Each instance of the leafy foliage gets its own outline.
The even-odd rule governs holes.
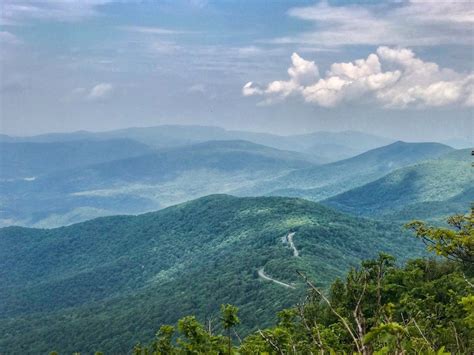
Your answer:
[[[423,240],[428,246],[428,251],[433,251],[437,254],[456,261],[459,261],[468,265],[474,265],[474,206],[471,210],[470,216],[458,215],[450,217],[447,222],[451,229],[447,228],[431,227],[420,221],[415,221],[407,224],[407,227],[415,231],[417,237]]]

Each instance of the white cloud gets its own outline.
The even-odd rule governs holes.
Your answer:
[[[82,87],[78,87],[73,89],[64,99],[66,102],[71,101],[92,101],[96,102],[105,100],[111,97],[114,93],[115,89],[114,85],[107,83],[98,83],[90,88]]]
[[[308,61],[300,57],[296,52],[291,55],[292,65],[288,70],[289,80],[285,81],[274,81],[268,84],[265,90],[254,85],[253,82],[249,82],[243,87],[242,92],[244,96],[259,95],[266,95],[266,103],[270,103],[274,101],[279,100],[303,90],[304,85],[315,81],[319,76],[319,72],[317,67],[313,61]]]
[[[188,88],[188,92],[195,93],[199,93],[203,94],[206,93],[206,86],[203,84],[197,84],[193,85]]]
[[[248,82],[243,86],[242,91],[243,96],[246,96],[259,95],[263,94],[263,90],[261,89],[252,82]]]
[[[314,61],[307,61],[300,57],[297,53],[293,53],[291,57],[292,62],[292,66],[288,69],[288,73],[292,81],[298,84],[304,85],[305,83],[313,81],[319,77],[319,71]]]
[[[98,15],[97,7],[111,2],[113,0],[2,0],[2,10],[0,14],[0,25],[19,25],[30,19],[45,20],[52,20],[64,22],[77,21],[89,17]]]
[[[145,34],[158,35],[166,35],[183,34],[196,33],[194,32],[177,30],[173,30],[159,27],[134,26],[133,26],[122,26],[124,27],[119,27],[119,29],[130,32]]]
[[[100,83],[92,87],[92,88],[87,95],[87,99],[94,101],[102,100],[110,97],[112,94],[114,90],[114,86],[112,84],[108,83]]]
[[[238,56],[245,57],[250,57],[264,54],[265,52],[265,50],[259,47],[253,45],[251,46],[240,47],[236,49],[237,51]]]
[[[155,40],[150,43],[145,43],[147,44],[149,53],[153,54],[154,55],[159,54],[157,55],[168,54],[172,54],[182,50],[182,47],[173,41]]]
[[[473,106],[474,74],[462,74],[449,69],[442,69],[436,63],[426,62],[416,57],[412,50],[400,48],[391,48],[382,46],[366,58],[347,63],[336,63],[332,64],[324,77],[319,78],[318,69],[314,62],[308,61],[293,53],[292,58],[292,65],[288,70],[290,79],[286,81],[272,81],[265,88],[250,82],[243,87],[242,92],[244,96],[261,96],[265,99],[262,103],[267,104],[284,99],[292,95],[301,96],[306,102],[325,107],[333,107],[344,102],[374,102],[386,107],[396,108],[456,105]]]
[[[71,93],[71,94],[66,97],[66,101],[75,100],[100,101],[110,98],[114,92],[115,88],[112,84],[108,83],[100,83],[95,85],[90,89],[82,87],[75,88]]]
[[[470,1],[458,1],[454,0],[432,1],[409,0],[398,3],[390,3],[383,5],[359,5],[329,6],[325,0],[313,6],[293,8],[289,12],[290,16],[306,21],[313,22],[316,26],[313,30],[293,36],[274,39],[272,43],[296,43],[308,46],[334,46],[363,44],[368,45],[399,45],[404,46],[450,44],[472,44],[472,26],[474,26],[474,7]]]

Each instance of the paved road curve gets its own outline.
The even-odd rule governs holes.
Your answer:
[[[296,248],[293,241],[293,238],[295,234],[295,232],[291,233],[290,232],[287,236],[287,240],[290,246],[293,250],[293,256],[295,257],[299,257],[299,252]]]
[[[258,270],[258,275],[263,279],[269,281],[271,281],[281,286],[288,288],[295,289],[295,287],[286,283],[282,282],[272,278],[265,273],[264,271],[264,267],[263,267]]]
[[[264,271],[264,267],[263,267],[258,270],[258,276],[264,280],[273,282],[281,286],[288,288],[295,289],[295,287],[291,285],[278,280],[274,279],[266,274]],[[295,232],[291,232],[293,233],[289,233],[286,237],[286,239],[293,251],[293,256],[295,257],[299,257],[299,252],[295,246],[293,240],[293,238],[295,234]]]

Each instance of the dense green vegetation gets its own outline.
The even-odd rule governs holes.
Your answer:
[[[178,327],[162,326],[157,333],[154,341],[148,346],[137,344],[133,350],[133,354],[245,354],[311,354],[340,353],[375,354],[470,354],[474,352],[474,286],[472,282],[474,277],[474,210],[470,216],[455,216],[447,220],[452,228],[432,228],[421,222],[413,222],[408,226],[429,245],[429,249],[448,259],[421,259],[411,260],[403,267],[396,267],[393,257],[382,253],[377,258],[365,261],[358,267],[351,270],[343,281],[339,279],[332,283],[328,293],[322,291],[300,272],[308,287],[308,294],[304,301],[291,308],[280,312],[277,326],[255,332],[242,340],[236,336],[240,343],[232,349],[225,349],[226,338],[230,340],[232,335],[229,331],[226,336],[216,334],[211,326],[206,328],[194,317],[186,317],[178,321]],[[229,329],[241,321],[234,306],[226,305],[222,307],[222,321],[224,329]],[[172,340],[174,332],[178,333],[177,341]]]
[[[284,176],[268,182],[263,182],[249,192],[256,193],[265,192],[272,195],[300,197],[316,201],[324,199],[373,181],[399,168],[411,165],[424,160],[436,158],[453,150],[448,146],[436,143],[415,143],[395,142],[395,143],[369,151],[354,157],[329,164],[301,169],[291,172]]]
[[[474,176],[471,170],[470,150],[460,150],[449,154],[437,160],[428,161],[394,171],[380,179],[331,198],[323,202],[327,205],[352,214],[388,219],[395,219],[408,220],[414,218],[439,218],[447,216],[453,213],[460,213],[474,198]]]
[[[106,217],[66,227],[48,230],[11,227],[0,229],[0,349],[9,354],[30,352],[37,354],[56,349],[66,352],[80,351],[86,353],[98,350],[114,353],[124,353],[137,342],[152,339],[158,324],[173,323],[186,314],[195,314],[200,320],[217,324],[220,304],[233,304],[239,307],[241,323],[235,328],[241,336],[275,323],[277,311],[301,301],[306,293],[304,282],[295,272],[299,269],[320,287],[325,287],[365,259],[375,257],[380,250],[392,254],[402,262],[411,256],[422,255],[422,242],[405,237],[398,226],[351,217],[309,201],[289,198],[239,198],[222,195],[214,195],[145,215]],[[259,277],[257,272],[262,268],[271,277],[293,286],[289,288]],[[300,254],[296,258],[284,237],[290,232],[295,232],[293,242]]]

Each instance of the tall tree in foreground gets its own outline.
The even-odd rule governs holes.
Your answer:
[[[232,351],[232,339],[231,332],[232,328],[239,324],[240,321],[237,315],[238,311],[238,307],[228,304],[224,305],[221,305],[221,317],[223,328],[227,330],[228,336],[228,354],[230,355]]]

